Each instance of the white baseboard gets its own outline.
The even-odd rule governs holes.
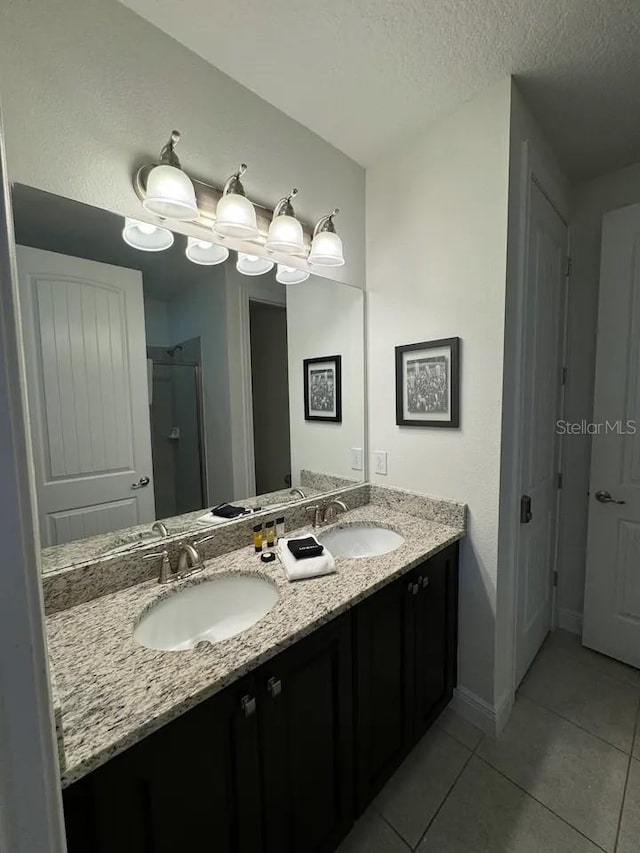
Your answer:
[[[583,617],[581,613],[563,608],[559,608],[558,613],[558,627],[569,632],[582,636],[582,629]]]
[[[507,723],[512,709],[512,698],[509,694],[505,694],[499,703],[495,706],[463,687],[459,687],[454,692],[454,696],[451,705],[458,714],[485,733],[493,737],[499,736]]]

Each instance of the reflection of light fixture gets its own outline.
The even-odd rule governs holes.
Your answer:
[[[161,151],[159,164],[152,169],[147,177],[146,194],[142,205],[149,211],[164,218],[171,218],[177,220],[191,220],[198,217],[198,211],[193,184],[187,174],[183,171],[178,157],[175,152],[175,146],[180,139],[179,131],[173,130],[170,139]]]
[[[311,248],[308,258],[308,264],[331,267],[344,265],[342,242],[340,238],[335,232],[333,217],[340,211],[336,208],[331,214],[322,217],[315,226]]]
[[[261,275],[271,270],[274,266],[274,262],[257,256],[239,252],[236,267],[239,272],[245,275],[254,276]]]
[[[226,261],[229,256],[229,250],[225,247],[189,235],[185,252],[188,259],[194,263],[202,265],[214,265]]]
[[[222,197],[218,202],[216,212],[216,219],[213,229],[218,236],[250,240],[256,239],[259,235],[256,213],[253,204],[246,197],[244,189],[240,179],[244,174],[247,168],[246,164],[242,164],[237,172],[228,179],[224,187]]]
[[[309,279],[310,273],[306,271],[297,269],[289,266],[278,264],[276,276],[276,281],[282,284],[299,284]]]
[[[290,200],[297,195],[298,190],[294,188],[288,197],[282,198],[275,206],[265,247],[268,251],[288,253],[295,255],[300,255],[304,253],[303,231],[300,222],[295,218],[295,214]]]
[[[165,250],[171,247],[174,241],[174,236],[172,232],[165,228],[129,217],[125,217],[125,224],[122,232],[122,236],[125,242],[132,247],[139,250],[152,252]]]

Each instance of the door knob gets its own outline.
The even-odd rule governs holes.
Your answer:
[[[143,476],[135,483],[131,484],[131,489],[138,489],[146,487],[150,482],[150,478],[147,476]]]
[[[608,491],[597,491],[595,495],[596,500],[602,503],[612,503],[620,505],[625,504],[625,500],[615,500]]]

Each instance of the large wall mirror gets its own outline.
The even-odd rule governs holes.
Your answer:
[[[163,251],[141,251],[123,240],[123,216],[16,184],[12,190],[23,339],[41,540],[47,555],[61,549],[81,560],[150,537],[153,521],[164,520],[170,532],[222,520],[211,516],[211,508],[226,502],[242,508],[273,507],[364,479],[364,318],[362,289],[313,276],[300,284],[280,285],[272,272],[250,276],[238,272],[235,252],[223,263],[211,266],[194,263],[185,255],[186,238],[176,234],[173,245]]]

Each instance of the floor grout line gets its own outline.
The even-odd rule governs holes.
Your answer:
[[[371,807],[374,811],[381,819],[393,832],[397,838],[401,841],[403,845],[407,850],[412,851],[411,846],[402,835],[395,827],[378,808],[375,804],[375,800],[371,805]]]
[[[547,711],[565,722],[566,722],[583,732],[591,736],[627,757],[631,756],[633,748],[633,738],[632,741],[629,753],[597,734],[585,728],[585,727],[566,717],[556,710],[544,704],[538,700],[532,698],[525,693],[520,692],[520,696],[538,707]],[[635,727],[634,729],[634,738],[635,736]]]
[[[572,657],[581,665],[590,669],[595,670],[604,676],[615,680],[628,686],[640,688],[640,683],[631,679],[626,679],[616,674],[605,672],[603,667],[589,660],[582,660],[579,651],[574,650],[560,646],[547,645],[547,650],[557,651]],[[628,666],[635,672],[640,672],[636,668],[615,659],[602,654],[602,657],[607,661],[612,661],[617,664]],[[579,649],[585,649],[596,654],[601,654],[596,651],[580,645]],[[545,641],[538,654],[543,650],[546,643]]]
[[[467,759],[454,780],[448,789],[440,804],[432,816],[417,843],[412,849],[415,853],[420,846],[438,815],[445,804],[458,781],[464,772],[474,754],[471,750]]]
[[[480,755],[477,755],[478,760],[482,761],[485,765],[496,772],[513,785],[541,806],[548,812],[561,821],[604,853],[609,853],[602,845],[595,841],[563,817],[555,812],[554,810],[536,797],[529,791],[525,789],[522,785],[515,781]]]
[[[627,766],[627,770],[624,784],[622,800],[619,813],[614,848],[614,853],[617,851],[619,843],[622,820],[625,804],[628,785],[631,768],[631,763],[633,759],[633,749],[635,742],[636,735],[638,731],[640,708],[640,699],[636,711],[636,716],[632,740],[631,752]]]

